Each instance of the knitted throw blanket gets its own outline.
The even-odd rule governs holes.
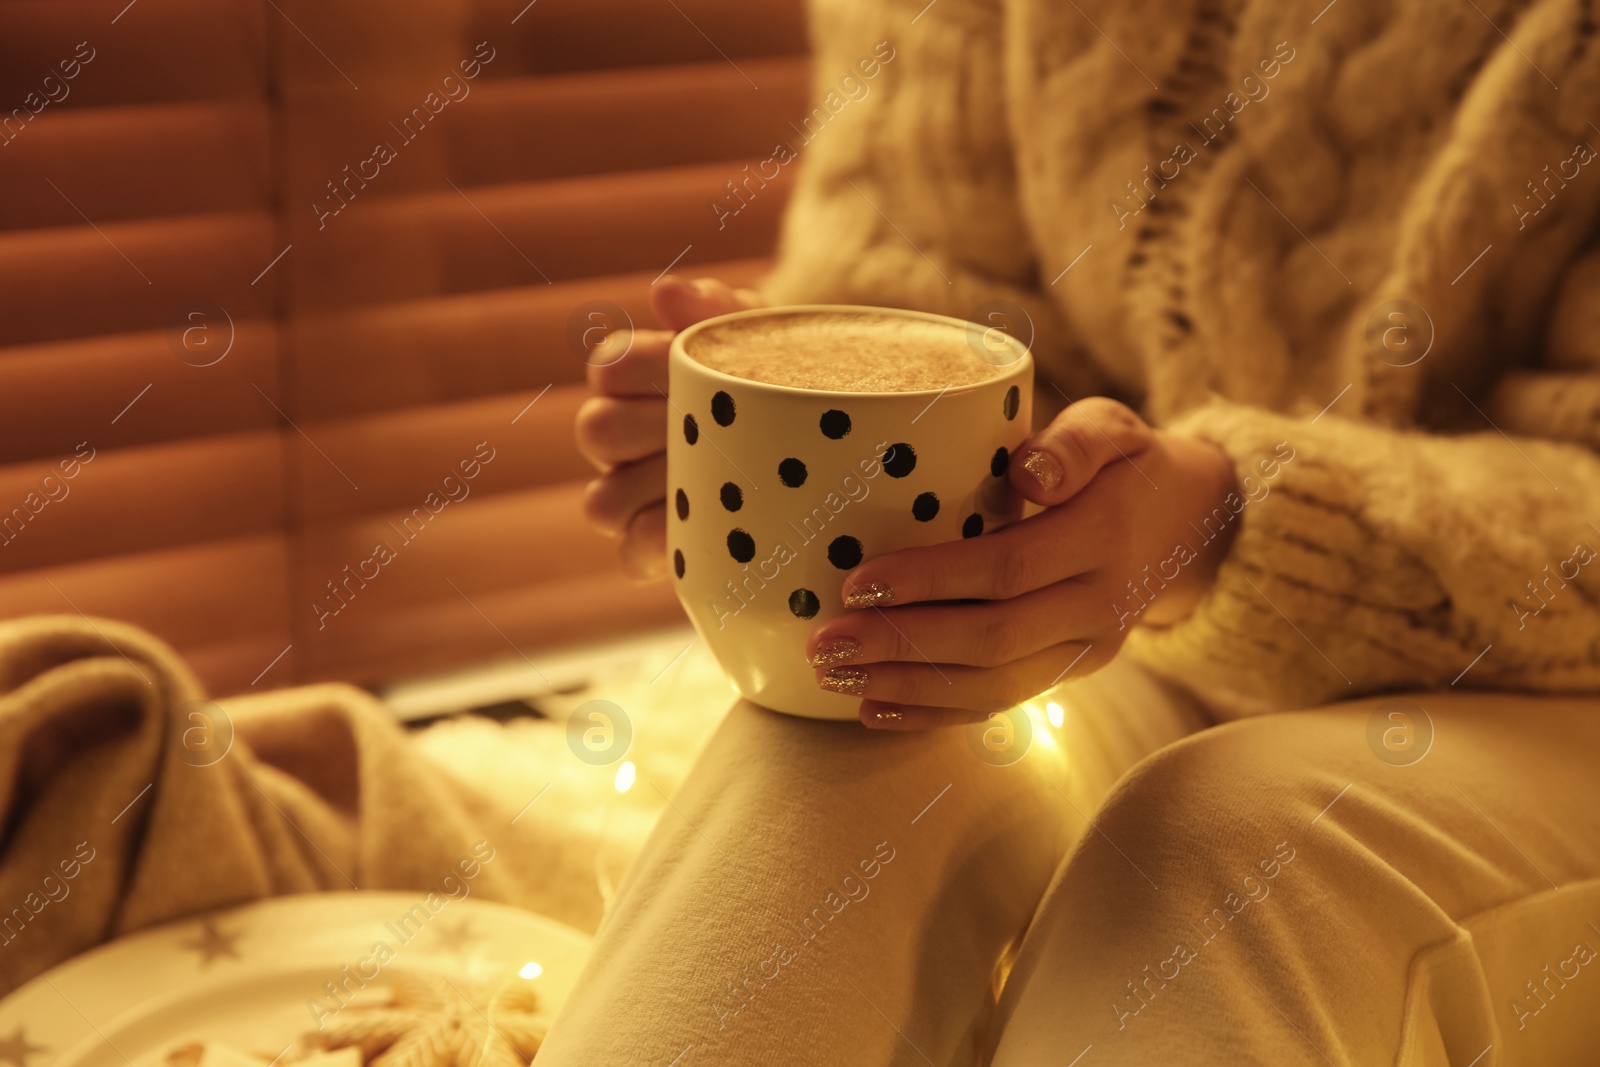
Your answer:
[[[41,616],[0,623],[0,961],[0,993],[111,937],[191,914],[280,894],[349,889],[439,889],[445,878],[472,869],[469,892],[540,911],[556,897],[547,845],[419,755],[387,712],[364,692],[341,685],[310,686],[209,703],[188,670],[164,644],[132,626],[77,616]]]

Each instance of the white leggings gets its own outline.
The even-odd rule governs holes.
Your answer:
[[[1495,695],[1414,696],[1435,730],[1428,754],[1408,767],[1380,758],[1368,735],[1374,700],[1211,726],[1194,702],[1122,661],[1060,691],[1066,719],[1010,767],[985,761],[967,729],[888,734],[777,715],[743,703],[732,708],[623,883],[580,982],[539,1057],[539,1067],[574,1065],[1076,1065],[1183,1063],[1499,1065],[1580,1063],[1600,1047],[1600,703]]]

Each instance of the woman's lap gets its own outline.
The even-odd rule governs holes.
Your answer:
[[[1496,1045],[1477,1065],[1558,1061],[1559,1046],[1600,1016],[1600,978],[1572,980],[1538,1000],[1522,985],[1571,960],[1576,940],[1599,948],[1600,897],[1591,883],[1600,853],[1600,705],[1496,696],[1420,698],[1437,733],[1426,756],[1404,767],[1367,732],[1377,701],[1206,728],[1196,706],[1122,662],[1064,691],[1065,725],[1035,739],[1026,758],[1005,767],[967,730],[883,735],[736,706],[720,727],[624,883],[597,937],[593,956],[541,1055],[540,1064],[966,1064],[993,1048],[995,1065],[1146,1062],[1448,1062]],[[992,1000],[997,964],[1027,929],[997,1013]]]

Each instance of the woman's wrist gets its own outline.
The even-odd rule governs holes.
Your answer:
[[[1164,560],[1175,556],[1184,561],[1166,594],[1153,600],[1139,621],[1168,627],[1186,619],[1212,586],[1236,536],[1239,516],[1227,503],[1238,496],[1238,478],[1233,460],[1222,448],[1204,439],[1180,436],[1158,431],[1156,435],[1171,456],[1173,468],[1179,473],[1177,488],[1181,493],[1176,510],[1168,513],[1176,518],[1172,545],[1157,544]]]

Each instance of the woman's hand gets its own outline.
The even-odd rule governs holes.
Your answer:
[[[587,519],[609,536],[620,538],[619,553],[623,571],[637,578],[657,577],[665,572],[666,491],[667,351],[674,332],[707,318],[765,303],[754,290],[736,290],[713,278],[687,282],[668,276],[650,289],[652,311],[667,330],[634,330],[631,339],[614,334],[605,343],[624,347],[627,355],[604,366],[590,365],[587,380],[595,395],[581,405],[575,422],[578,449],[603,473],[587,487],[584,503]]]
[[[910,729],[978,720],[1048,689],[1069,673],[1080,677],[1108,663],[1138,622],[1170,623],[1185,617],[1213,580],[1237,524],[1238,499],[1233,461],[1212,444],[1155,431],[1126,406],[1101,397],[1075,403],[1015,452],[1007,474],[1014,489],[1047,510],[986,536],[892,553],[860,565],[846,577],[841,593],[851,612],[816,628],[806,648],[822,688],[863,697],[859,718],[871,728]]]

